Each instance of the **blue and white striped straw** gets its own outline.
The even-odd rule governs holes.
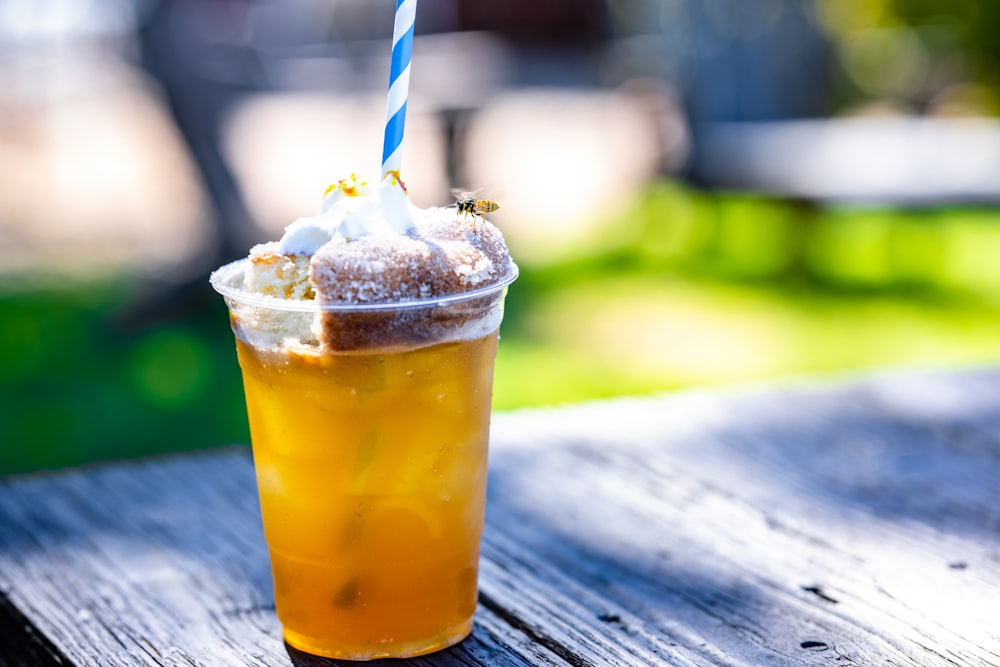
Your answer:
[[[382,170],[384,174],[400,170],[402,157],[401,145],[403,140],[410,74],[410,69],[417,0],[397,0],[395,17],[384,140]]]

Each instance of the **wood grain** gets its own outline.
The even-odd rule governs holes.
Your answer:
[[[445,652],[412,661],[416,665],[817,665],[1000,666],[1000,371],[900,373],[844,381],[722,391],[700,391],[495,415],[477,628],[469,640]],[[233,448],[8,479],[0,485],[0,665],[337,665],[295,652],[280,641],[249,453]]]

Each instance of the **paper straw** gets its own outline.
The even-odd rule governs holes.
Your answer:
[[[410,74],[410,68],[417,0],[397,0],[396,7],[391,61],[382,164],[383,174],[400,171],[402,156],[401,144],[403,140]]]

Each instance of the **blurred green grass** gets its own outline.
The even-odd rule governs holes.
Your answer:
[[[81,464],[89,461],[203,447],[248,439],[237,366],[224,308],[211,309],[169,325],[136,333],[116,327],[115,317],[128,302],[127,285],[120,283],[77,283],[66,288],[8,292],[0,295],[0,399],[4,408],[0,426],[0,472],[5,473]]]
[[[552,266],[528,268],[512,290],[498,367],[495,406],[501,409],[720,383],[901,366],[958,366],[996,363],[1000,358],[1000,254],[1000,211],[987,208],[914,209],[843,207],[823,208],[747,195],[702,193],[667,182],[654,185],[612,225],[602,253]]]
[[[497,366],[494,402],[498,410],[705,385],[893,366],[952,366],[996,363],[1000,353],[1000,213],[986,209],[905,210],[827,209],[740,195],[700,193],[666,181],[652,186],[611,224],[602,251],[545,266],[522,266],[522,276],[510,291]],[[120,327],[120,314],[133,298],[134,285],[125,280],[79,281],[60,288],[16,288],[9,278],[0,298],[0,474],[249,441],[240,378],[224,306],[214,295],[184,316],[153,327]]]

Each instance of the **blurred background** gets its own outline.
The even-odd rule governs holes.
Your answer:
[[[523,275],[511,290],[494,392],[496,409],[886,367],[986,365],[1000,358],[1000,4],[964,0],[419,0],[403,170],[413,198],[420,206],[448,204],[452,186],[477,191],[502,205],[493,219],[504,231]],[[394,1],[384,0],[0,0],[0,474],[248,441],[241,385],[224,305],[207,287],[207,272],[316,209],[325,185],[354,171],[372,178],[379,169]]]

